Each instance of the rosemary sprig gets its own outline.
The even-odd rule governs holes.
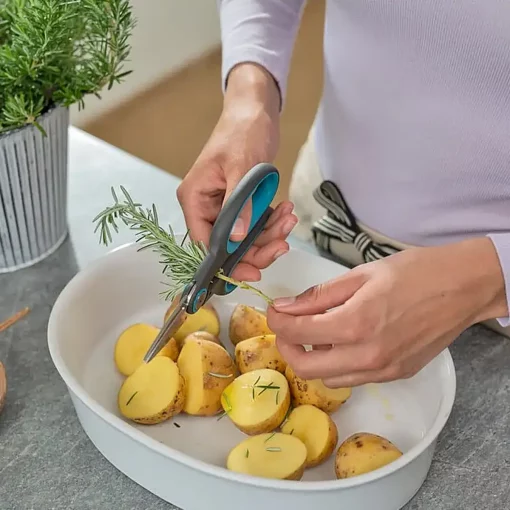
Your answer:
[[[281,448],[279,447],[268,447],[267,446],[266,451],[271,452],[281,452]]]
[[[246,449],[245,456],[247,459],[249,456],[249,449]]]
[[[203,243],[184,238],[183,242],[179,245],[170,224],[167,231],[160,225],[157,210],[154,204],[148,209],[133,200],[125,188],[121,186],[120,189],[124,197],[121,201],[112,187],[111,191],[114,200],[114,204],[106,208],[94,218],[93,223],[96,223],[95,233],[99,230],[100,242],[107,246],[113,241],[112,230],[118,233],[120,222],[136,233],[136,241],[140,246],[140,250],[150,249],[160,256],[160,261],[163,266],[163,274],[170,279],[166,283],[168,290],[163,293],[166,299],[174,299],[193,279],[197,271],[207,254],[207,248]],[[261,291],[245,282],[236,280],[218,271],[216,277],[245,290],[252,292],[265,300],[268,304],[272,304],[273,300]]]

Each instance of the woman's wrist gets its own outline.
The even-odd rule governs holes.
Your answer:
[[[244,108],[244,106],[255,111],[263,111],[274,120],[277,121],[280,113],[281,100],[280,93],[278,86],[272,75],[260,65],[252,63],[242,63],[235,66],[230,72],[227,78],[227,82],[224,100],[224,110]]]
[[[467,292],[472,292],[478,295],[478,306],[475,312],[475,323],[487,320],[507,317],[509,313],[505,287],[505,280],[496,250],[491,240],[487,238],[477,238],[457,243],[459,260],[458,270],[462,281],[466,284],[465,288]]]

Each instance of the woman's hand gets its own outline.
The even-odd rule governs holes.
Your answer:
[[[211,136],[197,160],[179,187],[177,193],[192,239],[201,241],[208,245],[212,227],[224,203],[246,172],[260,162],[273,162],[278,148],[279,130],[279,109],[280,99],[278,89],[272,78],[265,70],[253,64],[241,64],[230,73],[222,114]],[[263,232],[235,270],[233,277],[247,281],[256,281],[260,279],[260,270],[270,265],[274,260],[288,251],[289,247],[286,239],[296,224],[298,219],[292,214],[293,206],[290,202],[283,202],[276,207]],[[251,217],[251,203],[248,203],[240,215],[231,237],[235,242],[245,238]]]
[[[411,249],[391,256],[383,260],[363,265],[330,282],[311,288],[296,298],[276,300],[273,308],[268,310],[268,324],[277,336],[277,345],[282,355],[299,376],[307,379],[320,378],[330,387],[350,387],[372,382],[381,382],[411,377],[454,341],[459,334],[468,327],[483,320],[509,316],[503,278],[497,255],[490,239],[482,238],[441,247]],[[312,345],[314,350],[306,352],[302,345]]]

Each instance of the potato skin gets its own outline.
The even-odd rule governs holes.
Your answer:
[[[185,314],[185,320],[180,329],[173,335],[180,350],[184,344],[184,339],[192,333],[200,331],[200,325],[202,322],[199,318],[205,314],[200,310],[207,310],[211,312],[214,319],[213,323],[209,320],[203,322],[209,328],[214,324],[214,334],[219,336],[220,328],[220,324],[219,317],[215,308],[211,303],[206,303],[196,314],[192,315]],[[164,318],[165,323],[179,302],[180,298],[180,295],[173,299],[169,307],[165,313]],[[195,332],[192,328],[190,331],[190,321],[197,322],[200,323]]]
[[[191,341],[200,340],[204,340],[208,341],[221,345],[219,338],[212,334],[206,331],[197,331],[185,337],[186,338],[182,341],[184,346],[186,342]]]
[[[235,352],[236,363],[241,373],[244,373],[262,368],[268,368],[284,373],[287,365],[277,348],[275,343],[276,335],[263,335],[244,340],[240,342],[236,345]]]
[[[266,317],[264,313],[250,306],[240,304],[236,306],[231,317],[229,327],[229,335],[231,342],[235,345],[244,340],[258,336],[265,335],[270,335],[274,334],[268,327]]]
[[[333,413],[337,410],[349,399],[353,391],[349,388],[344,388],[343,399],[333,398],[328,394],[328,390],[320,380],[304,380],[297,376],[293,371],[290,366],[286,366],[285,375],[288,381],[291,390],[293,407],[308,404],[315,406],[329,414]]]
[[[180,383],[179,389],[176,394],[172,402],[168,405],[166,409],[155,415],[149,417],[141,418],[129,418],[133,421],[142,424],[148,425],[157,424],[162,422],[178,414],[182,411],[184,405],[185,399],[185,382],[184,378],[180,375],[179,377]]]
[[[349,437],[341,444],[337,452],[335,462],[335,472],[338,479],[349,478],[370,472],[380,468],[392,462],[400,457],[402,453],[394,444],[387,439],[375,434],[360,432]]]
[[[202,404],[200,408],[191,414],[198,416],[211,416],[217,414],[221,409],[221,395],[223,391],[236,377],[236,368],[232,359],[226,350],[220,345],[210,341],[195,338],[187,341],[197,343],[201,348],[201,352],[203,395]],[[186,343],[183,347],[178,363],[179,369],[181,369],[179,362],[183,353],[186,353]],[[223,375],[231,375],[231,377],[219,377],[212,374],[216,373]],[[200,381],[194,381],[196,385]]]
[[[304,463],[302,466],[293,473],[284,479],[287,479],[285,480],[299,481],[301,480],[305,471],[305,469],[306,465]]]
[[[179,348],[175,338],[172,337],[168,342],[165,347],[164,350],[169,353],[167,354],[170,359],[175,362],[177,361],[179,353]]]

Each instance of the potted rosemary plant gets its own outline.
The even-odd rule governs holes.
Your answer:
[[[69,106],[77,103],[82,109],[85,95],[92,94],[98,96],[104,87],[110,88],[130,73],[123,68],[130,51],[129,40],[134,23],[129,0],[0,0],[0,273],[11,271],[34,264],[56,250],[67,236],[67,144],[69,120]]]

